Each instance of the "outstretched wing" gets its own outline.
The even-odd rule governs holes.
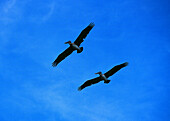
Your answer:
[[[58,62],[59,63],[72,53],[74,50],[70,47],[68,48],[57,57],[56,59],[52,64],[53,67],[57,66]]]
[[[107,78],[112,75],[118,71],[122,68],[127,66],[128,64],[128,62],[125,62],[125,63],[118,65],[114,67],[110,70],[104,74]]]
[[[77,89],[80,91],[86,87],[91,85],[94,84],[95,84],[101,81],[102,80],[101,77],[98,77],[90,80],[88,80]]]
[[[78,46],[80,46],[80,45],[83,41],[83,39],[85,39],[87,35],[94,26],[94,23],[91,23],[83,30],[82,31],[78,37],[75,41],[74,43]]]

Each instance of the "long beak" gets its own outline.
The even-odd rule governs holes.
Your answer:
[[[67,41],[67,42],[64,43],[66,44],[71,44],[71,41]]]
[[[99,74],[101,72],[98,72],[94,74]]]

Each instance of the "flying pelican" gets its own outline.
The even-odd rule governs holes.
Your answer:
[[[93,23],[91,23],[83,30],[82,31],[75,41],[74,42],[73,44],[71,41],[65,42],[65,44],[69,44],[71,46],[69,47],[65,50],[65,51],[60,54],[52,64],[53,67],[57,66],[57,64],[58,64],[68,56],[75,50],[77,50],[77,53],[81,53],[83,51],[83,47],[79,47],[80,45],[84,40],[82,39],[85,39],[87,35],[94,26],[96,24]]]
[[[128,62],[125,62],[125,63],[118,65],[114,67],[104,74],[101,73],[103,72],[98,72],[94,74],[99,74],[100,76],[93,79],[88,80],[77,89],[80,91],[86,87],[91,85],[94,84],[95,84],[103,80],[105,81],[103,82],[107,84],[111,81],[107,78],[109,77],[116,73],[118,71],[122,68],[127,66],[128,64]]]

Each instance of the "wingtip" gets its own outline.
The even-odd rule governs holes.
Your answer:
[[[89,26],[94,27],[95,26],[94,22],[91,22],[89,25]]]
[[[79,86],[78,91],[81,91],[83,89],[80,87]]]
[[[56,65],[58,64],[53,62],[52,65],[54,67],[58,66]]]
[[[124,65],[126,66],[130,63],[127,62],[125,62]]]

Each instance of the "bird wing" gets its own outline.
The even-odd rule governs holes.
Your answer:
[[[96,78],[88,80],[77,89],[80,91],[86,87],[91,85],[94,84],[95,84],[101,81],[102,80],[101,77],[96,77]]]
[[[53,67],[57,66],[58,62],[59,63],[72,53],[74,50],[75,49],[73,49],[70,47],[68,48],[58,56],[54,62],[52,64]]]
[[[80,46],[80,45],[83,41],[83,39],[85,39],[87,35],[94,26],[94,23],[91,23],[83,30],[82,31],[75,41],[74,43],[78,46]]]
[[[128,62],[125,62],[125,63],[118,65],[114,67],[110,70],[104,74],[107,78],[112,75],[118,71],[122,68],[127,66],[128,64]]]

